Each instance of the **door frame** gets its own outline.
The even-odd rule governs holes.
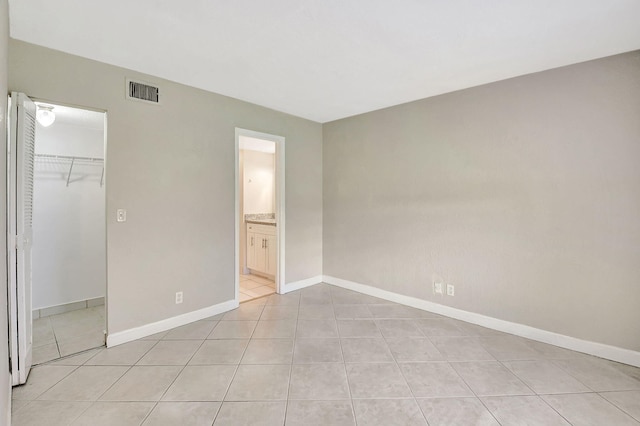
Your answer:
[[[108,324],[109,306],[108,289],[109,285],[108,272],[108,214],[107,191],[108,187],[107,170],[108,123],[108,111],[105,109],[96,108],[64,102],[35,97],[25,94],[29,99],[35,103],[43,103],[73,108],[102,113],[104,118],[103,131],[103,153],[104,169],[102,179],[102,185],[104,189],[105,215],[105,278],[104,315],[105,319],[104,324],[104,334],[105,346],[108,335]],[[11,256],[11,252],[7,252],[7,270],[8,315],[11,315],[12,303],[12,291],[15,291],[14,286],[9,278],[10,269],[12,264]],[[11,208],[9,191],[8,190],[6,195],[7,225],[6,229],[7,239],[7,248],[10,249],[15,243],[15,237],[11,237],[11,230],[9,225]],[[10,186],[9,177],[10,171],[8,161],[11,160],[7,155],[7,185]],[[15,326],[14,325],[11,317],[8,318],[10,328]],[[10,356],[12,351],[11,344],[11,333],[10,336]],[[7,139],[7,150],[11,141]],[[11,92],[7,97],[11,100]]]
[[[276,147],[275,158],[275,170],[276,180],[275,184],[276,196],[276,225],[277,253],[275,282],[276,284],[276,293],[281,294],[285,293],[285,179],[285,137],[236,127],[235,130],[235,177],[235,225],[234,242],[235,248],[234,275],[235,293],[234,298],[236,303],[239,303],[240,263],[240,228],[242,225],[240,218],[240,185],[239,168],[240,137],[245,136],[274,142]]]

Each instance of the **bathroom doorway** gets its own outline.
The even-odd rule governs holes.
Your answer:
[[[236,137],[236,149],[237,153],[236,166],[237,175],[236,186],[236,256],[237,260],[236,271],[236,300],[241,303],[268,296],[280,291],[283,277],[281,265],[283,260],[284,208],[283,189],[284,183],[283,162],[284,138],[253,132],[237,128]]]

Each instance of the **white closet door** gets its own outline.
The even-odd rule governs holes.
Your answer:
[[[10,121],[9,184],[9,246],[10,260],[9,264],[11,317],[11,362],[12,380],[14,385],[26,383],[32,363],[32,270],[31,266],[34,165],[36,118],[36,106],[25,94],[13,92],[11,99]]]

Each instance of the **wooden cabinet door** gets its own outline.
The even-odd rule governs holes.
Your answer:
[[[256,247],[259,243],[258,242],[260,238],[255,232],[247,232],[246,257],[247,268],[252,269],[258,269],[257,256],[257,251]]]
[[[277,270],[276,266],[277,260],[277,241],[276,236],[272,235],[265,235],[266,247],[266,273],[270,275],[275,275]]]
[[[256,234],[256,268],[253,269],[266,274],[266,252],[267,236],[263,234]]]

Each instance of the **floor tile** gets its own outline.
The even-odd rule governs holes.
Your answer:
[[[234,377],[228,392],[225,398],[226,401],[249,401],[286,400],[290,374],[290,365],[240,365]]]
[[[248,343],[248,339],[221,339],[217,340],[206,340],[189,361],[189,365],[202,365],[225,364],[239,364]]]
[[[350,401],[289,401],[287,410],[285,426],[355,426],[355,422],[352,405]]]
[[[206,339],[247,339],[251,337],[258,321],[220,321]]]
[[[69,424],[90,407],[91,402],[53,401],[33,401],[12,415],[12,426],[31,426],[40,425],[44,426],[55,425],[64,425]]]
[[[343,358],[342,351],[339,339],[299,339],[295,341],[293,362],[296,364],[334,362],[343,362]]]
[[[133,366],[110,388],[100,397],[100,401],[158,401],[173,382],[181,371],[182,366]]]
[[[528,345],[525,339],[516,336],[507,335],[503,336],[483,336],[477,338],[484,348],[498,360],[531,360],[540,359],[541,355],[532,346]]]
[[[275,294],[270,296],[266,298],[266,305],[281,305],[298,306],[300,301],[300,292],[290,293],[285,295]]]
[[[314,305],[323,304],[332,305],[332,299],[329,290],[321,292],[304,292],[301,294],[300,303],[301,306],[306,305]]]
[[[41,364],[61,357],[59,352],[58,345],[56,342],[44,345],[35,347],[32,348],[32,364],[35,365]]]
[[[240,288],[241,290],[250,289],[248,290],[258,287],[262,286],[265,284],[253,280],[250,278],[246,278],[240,282]]]
[[[481,426],[499,426],[499,424],[493,416],[477,398],[432,398],[428,399],[418,399],[418,403],[430,425],[435,426],[464,426],[468,425]],[[522,423],[516,423],[513,425],[525,425],[526,418]]]
[[[351,291],[340,289],[334,290],[333,288],[331,291],[332,300],[334,305],[343,305],[372,304],[376,304],[379,300],[370,296]]]
[[[354,400],[353,403],[358,426],[427,426],[427,423],[419,407],[414,399],[399,399],[395,400]]]
[[[485,362],[457,362],[451,364],[458,373],[468,385],[473,390],[477,396],[529,395],[534,394],[531,390],[505,367],[498,362],[487,361]]]
[[[222,321],[232,320],[253,321],[259,320],[265,306],[259,305],[250,305],[242,304],[237,308],[224,314]]]
[[[184,426],[191,426],[212,425],[221,404],[220,402],[159,402],[142,425],[149,426],[173,426],[177,425]]]
[[[632,377],[616,369],[604,360],[594,359],[574,359],[572,360],[554,360],[554,364],[558,366],[575,378],[591,389],[598,392],[611,391],[634,390],[640,390],[640,380]]]
[[[321,304],[319,305],[305,305],[300,307],[298,317],[299,320],[320,319],[335,319],[334,307],[330,304]]]
[[[186,366],[166,392],[162,398],[163,401],[222,401],[235,372],[237,366],[227,365],[216,365],[212,366]]]
[[[485,403],[504,424],[562,424],[567,419],[575,424],[626,424],[640,415],[640,369],[529,340],[325,284],[320,284],[284,295],[276,294],[244,303],[237,309],[109,349],[102,347],[35,367],[26,386],[15,387],[13,417],[16,424],[55,424],[58,418],[65,425],[76,419],[93,424],[139,424],[147,416],[144,424],[214,424],[333,425],[405,424],[436,425],[498,425]],[[104,326],[104,312],[95,309],[48,319],[55,336],[55,325],[70,325],[75,332],[66,331],[69,340],[59,342],[65,353],[90,341],[81,331]],[[45,320],[38,327],[43,339],[51,337]],[[257,280],[248,291],[263,287]]]
[[[338,338],[338,333],[335,319],[321,320],[303,320],[299,319],[297,325],[296,338]]]
[[[340,337],[346,338],[357,337],[382,338],[382,335],[375,321],[364,319],[360,319],[356,320],[338,320],[337,324]]]
[[[552,408],[537,396],[505,396],[503,397],[483,397],[482,400],[486,406],[499,422],[504,425],[518,424],[522,424],[525,418],[528,425],[553,426],[570,426],[570,424]]]
[[[262,297],[264,298],[260,298],[254,299],[244,303],[243,305],[246,306],[264,306],[266,303],[268,299],[268,297]],[[223,314],[222,313],[221,318],[225,315]]]
[[[32,321],[32,332],[33,346],[36,347],[51,344],[55,344],[56,340],[52,325],[49,317],[37,319]]]
[[[423,337],[423,334],[413,320],[393,319],[383,319],[375,321],[377,324],[384,337],[390,338],[399,337]]]
[[[431,313],[410,307],[396,304],[377,304],[368,306],[375,318],[381,319],[420,318],[426,318],[433,317],[436,315]]]
[[[106,349],[105,347],[98,347],[100,348],[95,348],[85,351],[79,353],[74,355],[70,355],[66,356],[54,361],[48,362],[47,365],[62,365],[79,366],[84,364],[102,351]]]
[[[292,364],[294,341],[291,339],[252,339],[249,343],[241,361],[242,364]]]
[[[365,364],[346,364],[348,380],[352,396],[352,398],[364,398],[368,399],[383,398],[401,398],[412,397],[410,389],[402,375],[401,371],[395,363],[386,363],[382,364],[369,363]]]
[[[162,338],[162,340],[201,340],[206,339],[209,334],[210,334],[217,323],[213,321],[204,321],[200,322],[195,322],[179,327],[173,329]]]
[[[77,335],[64,340],[58,339],[58,348],[62,357],[77,353],[102,346],[105,344],[105,334],[101,331],[93,331],[88,333]]]
[[[147,415],[154,408],[154,403],[142,402],[96,402],[83,413],[72,424],[72,426],[111,426],[115,425],[122,426],[139,426]]]
[[[346,338],[341,339],[345,362],[356,362],[360,363],[369,362],[393,362],[394,359],[388,346],[384,339],[366,338]]]
[[[630,425],[636,426],[639,424],[631,417],[597,394],[589,394],[545,395],[541,397],[567,420],[571,424],[575,426],[597,426],[608,425],[625,426]]]
[[[413,362],[440,361],[445,360],[443,356],[428,338],[408,338],[387,338],[387,343],[391,351],[397,362]]]
[[[167,341],[159,341],[153,348],[152,348],[138,361],[138,365],[186,365],[187,363],[203,342],[195,340]]]
[[[502,363],[535,392],[539,394],[573,393],[590,392],[588,388],[558,367],[550,361],[542,360],[537,361],[506,361]]]
[[[291,378],[289,392],[289,400],[329,400],[350,399],[350,394],[344,365],[340,363],[326,363],[324,364],[314,364],[294,365],[291,372]]]
[[[369,319],[373,318],[373,315],[366,304],[359,305],[334,305],[334,311],[336,319]]]
[[[221,407],[213,426],[281,426],[284,424],[286,405],[286,401],[279,401],[277,402],[224,402]]]
[[[129,367],[111,366],[80,366],[71,373],[47,391],[37,398],[43,400],[72,401],[95,401],[127,371]]]
[[[474,396],[469,388],[464,381],[448,363],[444,362],[430,362],[426,363],[412,363],[400,364],[400,368],[412,392],[415,397],[459,397]]]
[[[110,348],[105,349],[88,360],[86,361],[86,365],[132,365],[139,361],[157,342],[138,340]]]
[[[495,359],[479,342],[476,337],[461,337],[439,336],[435,336],[429,338],[442,355],[449,361],[468,361],[491,360]]]
[[[435,336],[466,336],[470,335],[469,331],[461,328],[456,325],[456,321],[445,318],[427,318],[425,319],[420,319],[415,321],[416,326],[421,330],[424,335],[428,337]]]
[[[278,305],[265,305],[264,309],[260,318],[262,320],[278,320],[297,319],[298,311],[298,306]]]
[[[11,402],[11,410],[12,416],[21,408],[27,405],[32,401],[28,400],[22,400],[12,399]]]
[[[259,339],[265,338],[269,339],[278,338],[295,338],[296,320],[262,320],[258,322],[252,338]]]
[[[619,408],[636,419],[636,420],[640,422],[640,391],[619,391],[617,392],[609,392],[601,393],[600,395]]]
[[[33,400],[66,377],[77,368],[73,366],[42,365],[32,368],[26,384],[18,386],[12,388],[12,398],[16,400]]]

